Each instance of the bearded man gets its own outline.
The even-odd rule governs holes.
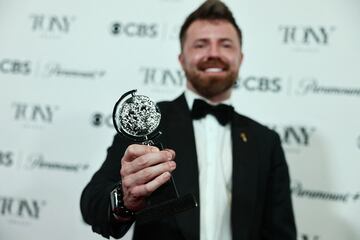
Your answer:
[[[116,135],[103,165],[95,174],[84,190],[81,199],[81,209],[85,221],[91,225],[94,231],[106,237],[112,236],[116,238],[122,237],[135,221],[133,239],[163,239],[240,240],[296,240],[296,230],[290,193],[288,169],[278,135],[273,131],[251,119],[236,113],[232,107],[231,92],[238,75],[240,66],[243,60],[242,43],[242,33],[228,7],[223,2],[210,0],[204,3],[186,18],[180,32],[181,53],[178,58],[187,78],[187,87],[184,93],[174,101],[158,103],[163,117],[160,124],[162,132],[161,141],[167,148],[163,150],[150,146],[133,144],[120,135]],[[171,174],[175,181],[180,195],[190,192],[194,194],[199,203],[199,207],[179,214],[140,225],[132,217],[134,212],[141,211],[146,205],[146,199],[158,188],[169,181]],[[115,213],[110,210],[109,193],[120,186],[122,209],[126,210],[123,214]],[[210,115],[201,109],[214,109],[223,109],[219,111],[210,110]]]

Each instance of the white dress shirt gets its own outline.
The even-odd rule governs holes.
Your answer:
[[[232,147],[230,123],[222,126],[213,115],[207,114],[204,118],[193,121],[198,164],[199,170],[200,206],[200,240],[232,240],[230,212],[231,208],[232,172]],[[190,111],[192,108],[193,102],[196,98],[201,99],[211,104],[211,102],[196,94],[190,90],[186,89],[185,95]],[[230,104],[230,100],[225,100],[224,104]]]

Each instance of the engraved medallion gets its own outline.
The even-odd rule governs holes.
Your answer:
[[[113,113],[113,122],[115,127],[117,131],[125,135],[135,141],[140,142],[148,141],[156,137],[161,132],[156,132],[161,120],[161,115],[160,111],[155,102],[152,101],[149,97],[142,95],[136,95],[136,90],[132,90],[124,94],[115,105]]]

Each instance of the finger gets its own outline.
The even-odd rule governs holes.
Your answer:
[[[173,161],[169,161],[167,162],[166,162],[149,167],[148,167],[137,172],[133,174],[127,176],[123,178],[122,182],[125,188],[132,188],[133,186],[140,185],[144,184],[152,180],[165,172],[169,172],[173,171],[176,167],[176,163]]]
[[[122,160],[130,162],[137,158],[138,157],[148,153],[161,151],[157,148],[157,147],[145,145],[135,144],[131,144],[133,145],[128,146],[126,150],[122,159]]]
[[[122,170],[122,176],[124,176],[135,173],[142,170],[142,169],[165,162],[173,160],[175,156],[174,151],[164,150],[163,151],[157,152],[148,153],[137,158],[131,162],[127,163],[129,164],[124,164],[124,166]]]
[[[151,181],[145,184],[137,186],[133,188],[130,194],[130,198],[138,199],[142,197],[146,197],[148,196],[158,188],[165,183],[170,179],[171,175],[169,172],[164,172]]]
[[[168,151],[172,154],[173,158],[171,159],[175,159],[176,155],[175,151],[171,149],[167,148],[165,149],[164,150],[164,151]]]

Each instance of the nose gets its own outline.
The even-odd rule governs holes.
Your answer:
[[[212,44],[210,44],[208,51],[208,57],[211,58],[215,58],[220,56],[220,49],[218,45],[214,43]]]

